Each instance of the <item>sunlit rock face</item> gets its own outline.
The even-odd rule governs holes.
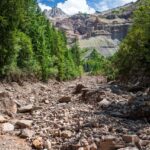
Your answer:
[[[45,10],[44,12],[47,17],[51,19],[52,18],[62,18],[62,19],[67,17],[68,15],[63,12],[60,8],[55,7],[50,10]]]
[[[129,4],[110,10],[102,12],[97,12],[94,14],[85,14],[81,13],[71,16],[66,15],[61,9],[55,7],[49,11],[45,11],[45,14],[48,19],[54,24],[54,26],[61,30],[65,32],[68,40],[68,45],[72,45],[74,43],[75,39],[79,39],[79,44],[81,48],[86,48],[90,50],[94,49],[94,48],[103,55],[108,56],[112,55],[113,54],[117,51],[119,43],[124,39],[128,32],[128,30],[132,24],[132,17],[133,12],[136,8],[137,3],[129,3]]]

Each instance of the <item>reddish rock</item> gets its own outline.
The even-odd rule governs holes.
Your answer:
[[[38,149],[42,149],[44,144],[43,145],[43,141],[42,137],[36,137],[38,138],[34,139],[32,143],[34,148]]]

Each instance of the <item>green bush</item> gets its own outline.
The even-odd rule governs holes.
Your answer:
[[[115,57],[114,63],[116,67],[118,70],[118,75],[124,75],[129,76],[141,71],[142,72],[148,73],[150,68],[150,14],[149,16],[150,8],[150,1],[148,0],[143,0],[140,5],[138,9],[135,11],[133,20],[134,22],[127,36],[123,42],[122,42],[119,50]]]
[[[112,58],[106,58],[99,53],[94,49],[90,55],[89,58],[83,61],[83,64],[85,72],[89,72],[92,75],[103,75],[108,77],[108,79],[114,79],[117,71],[116,70],[113,66],[111,62],[112,62]]]
[[[65,80],[74,78],[79,75],[79,67],[80,58],[77,58],[67,47],[67,41],[64,33],[58,30],[56,30],[46,18],[39,8],[37,2],[34,0],[25,1],[27,0],[11,0],[7,1],[0,1],[0,54],[1,52],[0,59],[0,77],[6,77],[10,74],[31,74],[33,73],[41,79],[45,81],[50,77],[54,77],[60,80]],[[79,61],[75,61],[78,59]],[[73,49],[76,50],[76,48]]]

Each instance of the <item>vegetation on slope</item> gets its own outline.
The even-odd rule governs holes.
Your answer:
[[[131,76],[139,74],[140,76],[143,75],[149,75],[150,73],[150,21],[150,1],[148,0],[142,0],[144,1],[139,1],[140,3],[139,8],[134,12],[133,21],[134,22],[127,36],[123,41],[120,46],[119,50],[115,55],[110,58],[105,58],[99,55],[94,50],[91,56],[84,64],[86,66],[85,70],[89,69],[92,74],[104,74],[108,76],[109,78],[114,79],[115,77],[122,76],[131,77]]]
[[[83,67],[85,72],[87,72],[91,75],[103,75],[108,77],[108,79],[114,79],[115,77],[115,71],[112,67],[111,59],[112,58],[108,57],[109,58],[105,57],[98,52],[96,51],[98,50],[93,49],[93,50],[89,56],[90,57],[88,57],[82,61]]]
[[[121,75],[129,75],[134,74],[137,72],[142,72],[146,75],[145,73],[149,73],[150,65],[150,12],[150,1],[148,0],[143,0],[139,8],[135,11],[133,21],[134,22],[133,25],[124,41],[122,43],[118,52],[115,57],[114,61],[115,65],[118,70],[118,74]]]
[[[44,16],[38,6],[36,0],[9,0],[5,1],[0,1],[0,61],[0,77],[10,77],[14,76],[15,77],[22,74],[28,75],[33,74],[46,81],[48,78],[53,76],[58,78],[59,80],[63,80],[73,78],[79,75],[80,71],[78,67],[73,58],[73,53],[67,47],[65,35],[61,32],[55,29]]]

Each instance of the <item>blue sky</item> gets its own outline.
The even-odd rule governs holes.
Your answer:
[[[71,15],[75,14],[79,12],[83,12],[92,14],[93,13],[96,11],[102,11],[117,7],[125,4],[130,2],[134,2],[137,0],[38,0],[39,5],[43,11],[45,9],[50,9],[52,7],[56,6],[60,8],[66,13],[70,15]]]
[[[66,1],[64,0],[38,0],[38,2],[45,4],[49,6],[53,7],[57,5],[57,3]]]

